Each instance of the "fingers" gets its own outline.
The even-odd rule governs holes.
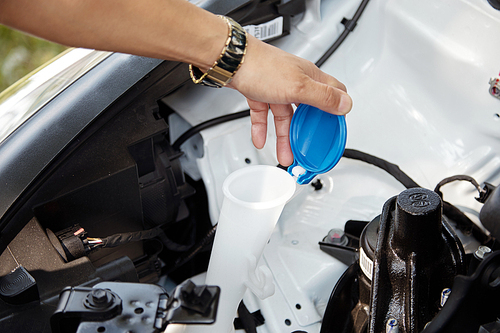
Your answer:
[[[266,141],[267,131],[267,122],[269,106],[267,103],[255,101],[247,98],[247,101],[250,108],[250,115],[252,124],[251,129],[252,142],[257,149],[260,149],[264,147]]]
[[[334,77],[325,73],[318,68],[316,67],[317,70],[315,72],[316,75],[313,78],[320,82],[339,89],[347,93],[347,90],[345,85]]]
[[[306,61],[301,64],[304,69],[305,78],[303,77],[299,78],[297,82],[296,91],[295,95],[299,102],[311,105],[330,113],[341,115],[348,113],[352,107],[352,100],[348,94],[345,85],[332,76],[322,71],[312,63]]]
[[[293,156],[292,151],[290,145],[289,134],[289,130],[291,121],[293,114],[293,107],[289,104],[271,104],[270,106],[274,116],[274,120],[276,131],[277,141],[276,145],[277,153],[277,157],[280,164],[284,166],[290,166],[293,162]]]
[[[289,130],[291,121],[293,114],[293,107],[289,104],[285,105],[281,104],[271,104],[270,106],[273,113],[277,139],[277,158],[279,163],[284,166],[292,165],[293,161],[293,156],[290,145],[289,138]],[[259,149],[263,148],[266,141],[267,133],[267,124],[269,105],[266,103],[255,101],[251,99],[246,99],[250,108],[250,113],[252,126],[251,129],[252,141],[255,147]]]
[[[345,87],[339,81],[337,84],[338,88],[331,85],[320,82],[310,79],[308,83],[301,85],[297,94],[298,99],[302,103],[308,104],[330,113],[339,115],[343,115],[349,112],[352,107],[352,101],[349,95],[344,91]]]

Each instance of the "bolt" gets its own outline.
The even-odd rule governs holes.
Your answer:
[[[102,304],[107,303],[108,300],[107,293],[104,289],[94,289],[91,294],[92,300],[96,305],[98,304]]]
[[[478,249],[479,250],[483,252],[485,254],[491,253],[492,251],[489,247],[485,246],[479,246]]]
[[[489,247],[485,246],[479,246],[477,250],[476,250],[474,254],[477,259],[482,260],[486,257],[485,256],[489,255],[492,251]]]
[[[343,230],[334,228],[329,231],[324,241],[327,243],[336,245],[345,246],[348,244],[348,239]]]
[[[448,299],[451,293],[451,289],[450,288],[446,288],[442,290],[440,300],[440,304],[441,308],[444,307],[444,306]]]
[[[398,333],[399,328],[398,326],[398,322],[396,319],[392,318],[391,318],[387,321],[386,326],[386,333]]]
[[[99,308],[103,309],[109,307],[113,302],[114,301],[112,295],[107,291],[108,290],[96,288],[98,289],[94,289],[88,293],[86,298],[85,301],[85,306],[90,309],[94,308]]]

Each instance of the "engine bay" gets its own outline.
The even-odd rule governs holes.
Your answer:
[[[258,263],[271,271],[275,294],[264,299],[246,291],[234,322],[236,332],[285,333],[379,332],[500,332],[500,225],[500,155],[498,81],[500,45],[494,41],[500,30],[500,12],[486,1],[375,1],[355,3],[348,1],[306,1],[286,17],[284,34],[270,43],[321,65],[321,69],[345,83],[356,105],[347,118],[348,146],[336,168],[299,187],[283,211]],[[206,325],[217,319],[218,287],[204,284],[224,195],[221,184],[235,170],[257,165],[277,166],[274,127],[269,125],[267,145],[259,151],[252,146],[248,106],[244,97],[229,89],[213,90],[190,83],[186,65],[164,62],[113,102],[101,115],[81,132],[42,172],[1,221],[2,235],[8,245],[0,257],[0,329],[6,332],[189,332],[189,326]],[[253,26],[276,18],[257,14],[238,17]],[[326,57],[321,57],[345,29],[351,34]],[[227,275],[240,275],[228,263]]]

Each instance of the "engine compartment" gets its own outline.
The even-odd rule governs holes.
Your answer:
[[[262,300],[250,292],[245,293],[237,332],[398,332],[494,332],[498,329],[499,303],[498,208],[495,187],[500,183],[499,100],[491,93],[490,78],[498,76],[500,46],[493,42],[500,28],[500,14],[485,1],[412,2],[372,0],[351,34],[321,68],[345,83],[356,105],[347,117],[348,133],[347,153],[333,170],[318,177],[312,185],[305,186],[287,203],[260,261],[271,270],[276,288],[274,295]],[[113,281],[146,284],[157,283],[171,296],[182,291],[173,289],[188,279],[202,286],[223,198],[222,183],[231,172],[250,165],[276,165],[273,129],[270,125],[266,147],[258,151],[252,146],[245,98],[230,89],[212,90],[190,84],[185,65],[164,63],[119,98],[56,157],[1,225],[17,225],[3,231],[12,240],[0,257],[0,324],[2,331],[51,332],[50,318],[60,307],[59,295],[66,287],[114,289]],[[343,29],[342,17],[352,17],[359,4],[346,1],[306,1],[305,13],[290,16],[289,34],[271,43],[312,61],[317,61]],[[401,173],[422,186],[422,193],[440,202],[434,225],[447,230],[447,236],[429,236],[428,228],[400,232],[406,238],[392,244],[393,237],[381,238],[372,224],[380,218],[390,226],[401,225],[386,204],[412,187],[401,181]],[[414,238],[424,244],[411,255],[419,257],[435,240],[421,240],[425,237],[445,238],[451,250],[428,254],[416,269],[382,270],[395,265],[380,262],[407,248]],[[80,328],[63,315],[62,331],[101,332],[132,330],[125,322],[88,327],[94,318]],[[362,231],[372,225],[372,256],[364,253]],[[480,187],[461,181],[438,185],[444,178],[465,174],[476,180]],[[416,290],[437,278],[439,284],[423,297],[411,293]],[[130,320],[142,321],[144,306],[130,305]],[[446,264],[428,262],[454,252]],[[148,322],[144,331],[153,332],[166,329]],[[167,298],[155,289],[159,301],[167,312]],[[118,288],[117,296],[129,299],[128,289]],[[444,304],[439,304],[446,288],[452,289]],[[403,286],[396,291],[388,281],[398,280]],[[187,140],[177,141],[186,131],[191,131]],[[367,280],[368,266],[373,268],[373,276]],[[372,286],[373,280],[388,284]],[[360,150],[363,158],[352,158]],[[391,310],[380,310],[383,302]],[[478,311],[484,303],[492,306]],[[404,311],[410,308],[425,314]],[[414,318],[426,318],[416,324]]]

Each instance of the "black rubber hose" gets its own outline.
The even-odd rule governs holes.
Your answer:
[[[485,191],[473,177],[466,175],[455,175],[444,179],[437,184],[434,190],[443,200],[443,214],[452,220],[457,223],[457,227],[464,235],[472,235],[482,244],[491,244],[492,238],[484,233],[482,230],[461,211],[456,207],[443,199],[443,194],[440,189],[443,185],[457,181],[466,181],[471,183],[477,190],[480,196]]]
[[[185,132],[174,142],[172,146],[174,150],[179,151],[181,145],[194,135],[201,131],[219,124],[249,116],[251,111],[248,109],[243,111],[242,111],[225,115],[215,118],[209,120],[201,123],[191,128]]]
[[[399,166],[377,157],[357,150],[351,149],[345,149],[343,157],[362,161],[373,165],[382,169],[386,171],[407,188],[421,187],[418,184],[399,168]]]
[[[207,233],[201,241],[195,246],[193,248],[188,254],[181,257],[177,259],[173,267],[169,268],[165,272],[167,275],[174,271],[189,261],[206,247],[213,242],[218,224],[215,224]]]
[[[471,183],[478,191],[480,195],[486,191],[481,188],[481,187],[477,181],[472,177],[467,175],[457,175],[449,177],[448,177],[439,182],[436,186],[434,190],[442,199],[443,195],[440,189],[441,187],[446,184],[457,181],[466,181]]]
[[[369,0],[363,0],[359,6],[352,19],[349,20],[345,19],[341,22],[344,24],[345,28],[341,35],[337,39],[334,43],[316,63],[317,68],[324,64],[325,61],[334,53],[347,37],[351,31],[355,28],[357,22],[368,4]]]

